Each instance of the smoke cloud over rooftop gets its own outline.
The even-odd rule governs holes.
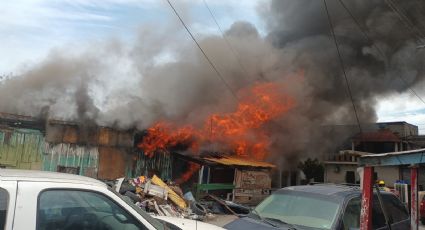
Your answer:
[[[57,48],[39,63],[24,70],[21,75],[0,82],[0,111],[106,125],[125,129],[134,127],[144,129],[161,120],[171,121],[177,124],[202,126],[205,119],[213,113],[229,113],[235,111],[239,102],[233,95],[257,83],[274,83],[285,86],[281,90],[295,100],[295,107],[263,126],[271,141],[269,158],[290,159],[326,151],[339,141],[338,137],[324,136],[320,127],[329,124],[355,124],[356,120],[331,32],[323,1],[305,0],[274,0],[258,6],[258,12],[265,22],[267,34],[263,37],[255,26],[247,22],[238,21],[225,31],[226,38],[235,50],[236,57],[231,51],[220,35],[212,35],[199,38],[199,43],[223,77],[229,88],[220,79],[176,19],[165,28],[143,25],[137,31],[137,40],[130,45],[115,39],[97,43],[83,51],[74,52],[72,47]],[[377,118],[374,107],[378,98],[396,92],[406,91],[411,86],[422,83],[424,77],[425,51],[417,48],[421,41],[417,38],[425,32],[423,11],[425,4],[419,1],[399,1],[396,5],[408,18],[412,28],[407,27],[397,14],[383,1],[343,1],[372,40],[367,40],[343,6],[336,0],[328,0],[327,2],[356,108],[361,123],[375,122]]]

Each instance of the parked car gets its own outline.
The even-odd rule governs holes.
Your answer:
[[[236,220],[224,226],[227,229],[233,230],[268,229],[322,229],[345,230],[359,229],[360,225],[361,201],[361,191],[358,187],[354,187],[338,185],[323,185],[294,186],[281,189],[275,192],[258,205],[248,216]],[[389,215],[393,230],[401,230],[410,229],[410,218],[406,208],[394,194],[387,192],[381,192],[384,205]],[[372,212],[373,218],[372,224],[374,229],[387,229],[385,219],[377,198],[375,193]]]
[[[156,230],[205,229],[214,230],[223,229],[216,226],[193,220],[165,217],[157,220],[124,198],[104,183],[91,178],[69,174],[33,171],[0,169],[0,229],[12,230],[70,230],[74,229],[87,230],[134,230],[139,229],[148,230]]]

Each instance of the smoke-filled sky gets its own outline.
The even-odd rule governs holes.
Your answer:
[[[31,1],[2,1],[0,9],[0,75],[14,76],[0,85],[0,111],[33,115],[46,115],[62,119],[91,120],[101,124],[145,128],[159,118],[172,119],[184,122],[206,116],[209,110],[225,111],[232,106],[232,96],[205,60],[165,1],[147,0],[97,0],[65,1],[31,0]],[[310,129],[325,124],[355,123],[334,45],[332,41],[322,1],[310,0],[275,0],[240,1],[232,0],[207,1],[237,54],[236,59],[221,36],[202,0],[171,1],[172,2],[232,89],[236,91],[260,79],[294,84],[289,93],[299,99],[297,111],[277,123],[288,124],[275,138],[279,141],[291,132],[294,139],[312,133]],[[343,55],[361,122],[390,121],[404,120],[419,126],[425,133],[425,105],[409,91],[395,75],[402,75],[413,89],[425,99],[423,69],[425,50],[416,49],[417,44],[413,36],[382,1],[347,1],[347,5],[368,29],[374,42],[388,56],[384,59],[363,36],[336,0],[329,0],[329,8]],[[416,17],[425,7],[419,0],[398,5],[410,15],[413,22],[422,30],[425,22]],[[293,83],[291,76],[302,70],[304,83]]]

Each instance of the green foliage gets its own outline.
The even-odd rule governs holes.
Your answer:
[[[304,161],[305,162],[300,162],[298,167],[303,171],[306,177],[307,181],[309,181],[313,178],[315,182],[323,182],[324,180],[324,167],[322,163],[316,158],[314,159],[309,158]]]

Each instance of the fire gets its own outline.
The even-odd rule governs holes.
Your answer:
[[[156,150],[165,150],[169,148],[174,146],[187,144],[187,147],[195,146],[195,142],[192,141],[195,132],[194,128],[190,126],[178,127],[173,126],[171,123],[162,122],[158,122],[151,127],[147,129],[148,133],[143,139],[143,142],[138,144],[138,147],[142,149],[146,155],[152,157]]]
[[[203,128],[196,128],[191,125],[180,126],[167,122],[162,121],[155,124],[148,129],[148,133],[138,147],[144,151],[146,155],[152,156],[156,150],[164,150],[180,146],[195,152],[202,146],[209,143],[218,143],[221,147],[220,151],[228,152],[230,151],[237,155],[241,156],[252,157],[258,160],[264,159],[267,155],[271,142],[266,130],[263,130],[265,124],[284,115],[288,111],[295,106],[295,102],[293,98],[284,93],[283,86],[277,83],[260,83],[239,92],[239,103],[235,111],[231,113],[217,114],[213,114],[206,118]]]
[[[200,165],[192,162],[188,162],[188,170],[181,175],[180,178],[179,178],[175,181],[177,184],[181,184],[188,181],[192,176],[195,173],[200,169]]]

